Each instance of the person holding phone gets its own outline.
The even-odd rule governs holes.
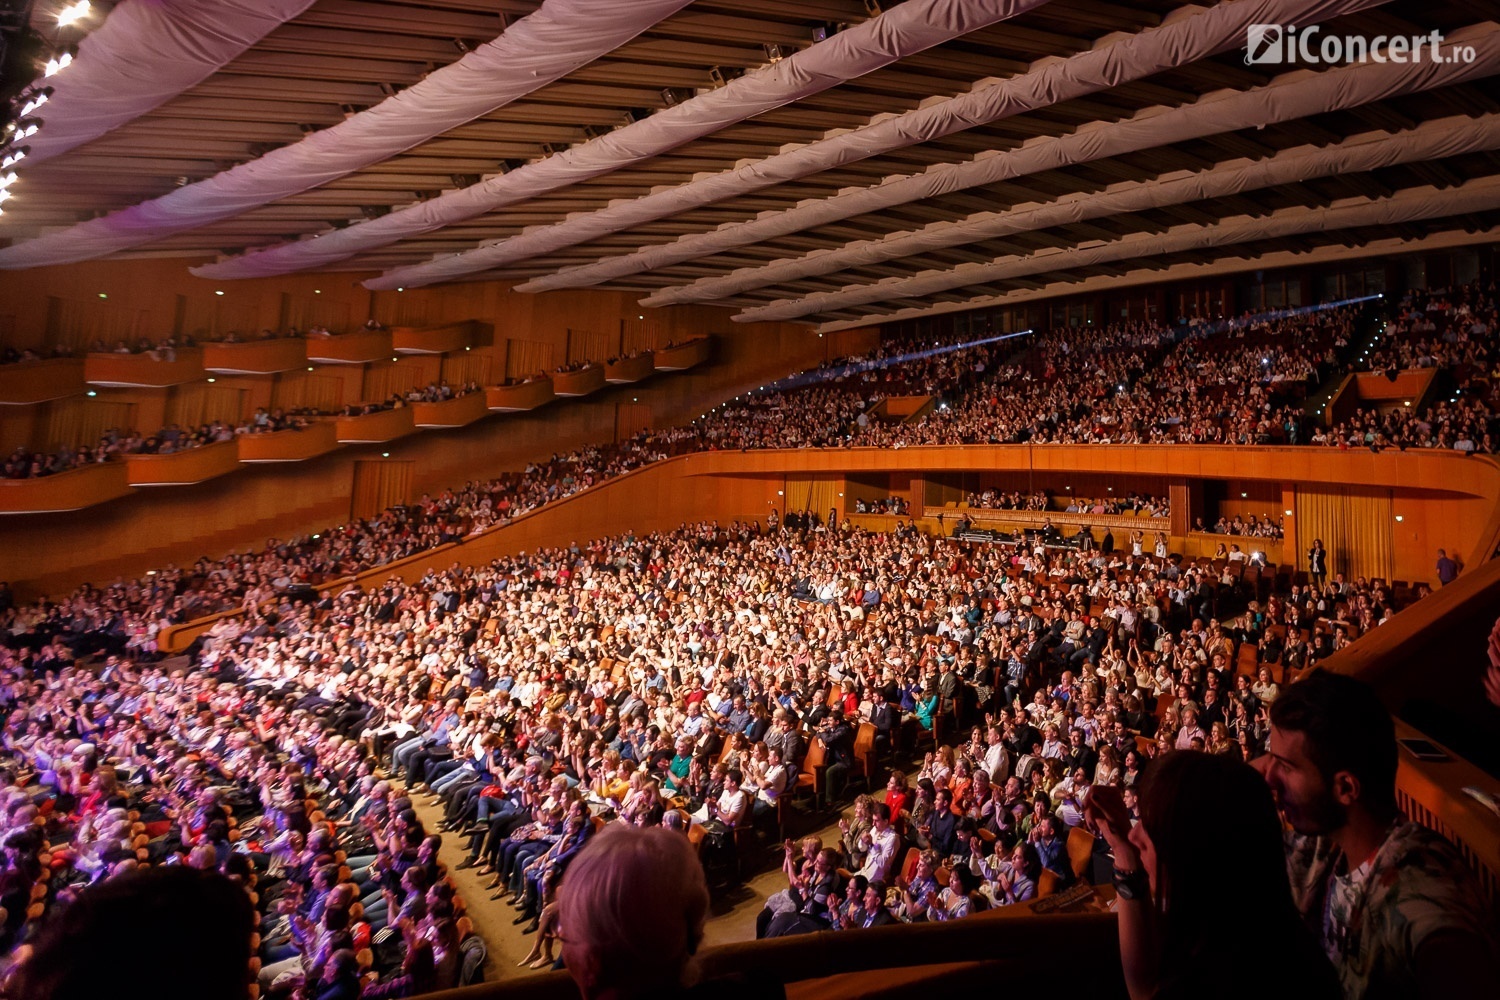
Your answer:
[[[1276,997],[1334,1000],[1340,996],[1338,977],[1293,907],[1276,809],[1268,790],[1253,769],[1229,756],[1177,750],[1152,763],[1142,780],[1139,823],[1133,823],[1119,788],[1092,785],[1084,801],[1085,825],[1105,839],[1113,854],[1120,947],[1125,980],[1131,1000],[1170,1000],[1202,996],[1204,983],[1213,983],[1213,995],[1224,1000]],[[1256,941],[1256,951],[1275,961],[1244,962],[1242,949],[1245,941]],[[1233,977],[1220,974],[1232,967]]]

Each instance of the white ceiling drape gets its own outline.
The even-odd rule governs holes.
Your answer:
[[[46,125],[26,142],[29,150],[24,169],[30,170],[43,161],[77,147],[134,120],[209,77],[277,27],[305,11],[315,0],[130,0],[113,8],[103,22],[80,42],[78,55],[66,69],[40,82],[55,90],[41,114]]]
[[[1092,195],[1077,195],[1045,207],[977,214],[955,222],[944,222],[757,267],[746,267],[719,278],[708,278],[654,295],[647,302],[670,298],[674,303],[721,300],[749,291],[1044,227],[1133,209],[1099,210]],[[1424,123],[1394,144],[1372,134],[1352,138],[1316,156],[1281,154],[1246,169],[1236,165],[1172,180],[1139,185],[1139,189],[1173,199],[1167,204],[1234,193],[1247,185],[1262,186],[1448,155],[1477,148],[1491,149],[1487,116],[1477,125],[1467,118],[1442,119]],[[1010,155],[1011,176],[1023,176],[1045,170],[1244,128],[1244,114],[1257,121],[1260,111],[1243,111],[1237,99],[1183,109],[1142,121],[1132,121],[1031,146]],[[1339,102],[1357,98],[1357,93],[1325,87],[1318,79],[1288,82],[1316,99]],[[1258,179],[1274,175],[1287,178],[1262,182]],[[1319,110],[1337,110],[1330,103]]]
[[[1176,227],[1164,234],[1138,233],[1096,245],[1050,248],[1031,254],[1001,258],[986,264],[974,264],[813,296],[792,302],[743,311],[732,318],[737,322],[760,322],[833,311],[876,302],[918,298],[967,286],[1125,260],[1147,259],[1167,254],[1212,248],[1252,241],[1365,226],[1383,226],[1500,208],[1500,174],[1472,180],[1455,189],[1427,187],[1402,190],[1388,198],[1353,200],[1323,208],[1296,206],[1275,211],[1264,218],[1230,220],[1214,224]]]
[[[334,264],[358,253],[436,230],[639,163],[751,117],[813,95],[901,59],[1042,4],[1046,0],[910,0],[905,4],[704,94],[545,159],[340,231],[231,258],[193,270],[199,276],[219,278],[260,277]],[[399,287],[399,282],[369,284],[373,288]]]
[[[300,141],[163,196],[0,251],[0,267],[15,268],[84,261],[238,215],[265,204],[306,191],[376,163],[537,90],[622,45],[692,0],[547,0],[540,9],[510,25],[500,36],[374,107]]]
[[[1415,130],[1380,141],[1375,148],[1344,143],[1297,159],[1284,154],[1243,167],[1208,170],[1182,179],[1153,181],[1125,191],[1087,197],[1110,208],[1105,214],[1156,207],[1155,203],[1170,204],[1235,194],[1244,190],[1292,182],[1303,168],[1313,176],[1359,172],[1390,164],[1496,148],[1493,115],[1480,122],[1463,121],[1445,133]],[[1500,28],[1465,39],[1476,48],[1474,64],[1368,64],[1335,71],[1310,93],[1306,88],[1276,88],[1275,98],[1256,111],[1256,120],[1272,122],[1304,117],[1319,110],[1301,103],[1307,99],[1339,101],[1342,106],[1355,106],[1399,94],[1488,76],[1500,69]],[[797,299],[783,300],[745,311],[735,318],[747,321],[785,320],[859,304],[905,297],[894,292],[916,278],[859,285]],[[1075,199],[1035,209],[1032,229],[1098,216]],[[953,224],[947,231],[962,243],[987,238],[996,220],[978,219]],[[1212,101],[1173,113],[1182,127],[1191,127],[1191,120],[1223,122]],[[920,276],[922,287],[941,278],[958,282],[949,288],[973,283],[974,264]],[[1172,128],[1160,127],[1158,133],[1171,142]],[[999,227],[1015,234],[1013,219]],[[1163,124],[1164,115],[1151,124]]]
[[[1476,46],[1475,63],[1370,63],[1337,68],[1315,74],[1303,72],[1284,75],[1268,86],[1247,91],[1216,93],[1183,108],[1143,113],[1123,122],[1084,128],[1071,135],[1034,141],[1021,147],[880,185],[848,192],[690,239],[700,256],[920,200],[1048,170],[1264,124],[1282,122],[1489,76],[1500,70],[1500,29],[1488,22],[1453,33],[1454,42]],[[657,306],[717,299],[746,287],[747,274],[665,289],[642,299],[642,305]],[[805,269],[801,259],[774,265],[795,273]]]
[[[1092,94],[1183,65],[1242,44],[1249,25],[1259,23],[1311,23],[1377,5],[1385,0],[1233,0],[1208,9],[1184,7],[1160,25],[1131,35],[1113,36],[1091,50],[1060,59],[1045,59],[1026,73],[908,113],[882,120],[864,128],[686,185],[653,198],[660,211],[648,215],[640,201],[607,212],[634,225],[683,210],[801,178],[856,161]],[[531,280],[517,287],[525,291],[540,291],[591,284],[666,266],[799,230],[800,208],[737,224]],[[419,284],[414,278],[436,273],[452,278],[455,266],[446,258],[398,271],[402,284]],[[463,257],[495,264],[501,255],[483,249]],[[935,179],[958,166],[944,163],[917,177]],[[807,205],[811,212],[820,204],[844,202],[839,196]],[[507,258],[516,240],[502,246]]]

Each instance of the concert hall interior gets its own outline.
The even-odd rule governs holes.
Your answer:
[[[1480,0],[0,0],[0,996],[70,1000],[126,990],[160,1000],[831,998],[1069,988],[1129,999],[1492,997],[1500,974],[1500,8]]]

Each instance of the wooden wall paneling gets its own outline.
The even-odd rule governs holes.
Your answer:
[[[422,432],[382,445],[349,447],[299,463],[252,465],[235,474],[195,486],[156,490],[74,514],[0,519],[0,579],[9,579],[23,598],[42,592],[59,593],[87,580],[104,580],[174,561],[179,563],[262,545],[266,538],[316,532],[347,520],[352,461],[388,450],[393,459],[414,460],[413,487],[420,494],[518,469],[533,459],[613,439],[616,404],[626,399],[650,407],[653,426],[672,426],[758,385],[819,362],[823,343],[803,328],[784,324],[730,325],[719,310],[693,309],[676,321],[698,329],[716,316],[728,332],[719,338],[713,364],[627,386],[612,387],[581,400],[559,401],[533,414],[499,414],[461,429]],[[316,365],[315,370],[274,375],[269,388],[275,406],[290,408],[309,395],[333,396],[335,404],[355,401],[363,379],[360,366]],[[760,505],[736,499],[737,509],[764,517],[762,491]],[[5,408],[0,408],[0,428],[10,427]]]

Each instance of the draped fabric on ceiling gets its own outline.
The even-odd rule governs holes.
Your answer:
[[[125,124],[206,79],[274,29],[312,6],[313,0],[138,0],[113,6],[103,23],[81,40],[77,56],[66,71],[47,78],[46,85],[54,88],[45,115],[46,125],[29,139],[28,166],[68,151]]]
[[[371,460],[355,462],[351,495],[351,518],[359,519],[372,517],[391,507],[408,503],[411,496],[414,461]]]
[[[559,363],[555,358],[557,354],[556,345],[546,342],[508,339],[505,374],[508,379],[524,379],[543,372],[551,372]]]
[[[1494,24],[1453,33],[1475,47],[1478,65],[1463,63],[1367,63],[1332,69],[1311,77],[1289,74],[1262,88],[1213,95],[1180,109],[1140,114],[1124,122],[1080,129],[1073,135],[1028,143],[1021,148],[939,168],[868,188],[861,188],[631,254],[638,265],[623,273],[666,266],[920,200],[992,184],[1022,176],[1161,145],[1371,103],[1386,97],[1455,84],[1493,72]],[[656,306],[700,300],[696,293],[686,288],[666,290],[643,299],[643,304]],[[612,262],[591,266],[591,274],[603,281],[625,265]],[[1050,99],[1033,93],[1042,83],[1031,82],[1018,110]],[[981,92],[1001,91],[1000,97],[1024,76]],[[533,291],[558,286],[534,281],[520,287]]]
[[[1390,491],[1370,491],[1352,487],[1317,487],[1305,490],[1299,487],[1296,498],[1297,541],[1301,550],[1297,555],[1297,566],[1303,570],[1307,569],[1306,552],[1320,538],[1329,554],[1328,569],[1330,575],[1343,573],[1348,580],[1362,577],[1392,580],[1394,560],[1393,507]]]
[[[168,194],[55,233],[0,250],[0,267],[29,267],[86,260],[235,216],[260,206],[315,188],[392,156],[527,95],[624,44],[692,0],[548,0],[541,9],[509,26],[502,35],[381,103],[334,126],[306,135],[302,140]],[[150,36],[137,40],[134,58],[154,45]],[[154,67],[156,59],[145,59],[142,68]]]
[[[298,409],[310,409],[320,413],[332,413],[341,408],[345,382],[339,377],[299,371],[279,374],[272,389],[271,405],[273,409],[293,410]]]
[[[332,264],[358,253],[432,231],[642,162],[726,127],[817,94],[919,52],[1043,5],[1047,0],[910,0],[902,5],[715,89],[547,158],[350,227],[193,269],[201,277],[232,278],[267,276]],[[604,6],[622,11],[646,6],[645,0],[609,0]],[[401,283],[378,280],[367,283],[370,288],[397,288]]]
[[[876,156],[1147,77],[1242,42],[1249,24],[1303,22],[1375,5],[1385,0],[1253,0],[1222,4],[1043,66],[1011,79],[889,118],[740,167],[544,226],[465,252],[391,270],[364,283],[371,288],[421,285],[448,280],[553,252],[568,246]]]
[[[1321,209],[1300,206],[1276,211],[1264,217],[1225,224],[1179,227],[1162,236],[1140,232],[1100,246],[1051,248],[1031,255],[1001,258],[990,264],[966,265],[954,271],[934,272],[790,300],[734,314],[735,322],[787,321],[803,315],[833,311],[856,305],[903,299],[919,299],[942,291],[994,281],[1124,260],[1146,259],[1166,254],[1316,232],[1332,231],[1362,226],[1384,226],[1500,208],[1500,175],[1472,180],[1459,188],[1427,187],[1403,190],[1390,198],[1368,199]]]
[[[1461,116],[1425,122],[1410,131],[1391,136],[1381,133],[1364,134],[1325,148],[1297,148],[1248,164],[1215,168],[1184,176],[1115,185],[1106,191],[1003,211],[978,213],[957,222],[944,222],[757,267],[747,267],[720,278],[705,278],[658,295],[678,302],[723,299],[754,289],[877,264],[1005,236],[1125,213],[1213,198],[1283,184],[1500,148],[1500,115],[1489,114],[1476,119]],[[1055,161],[1060,154],[1077,163],[1084,155],[1091,161],[1149,146],[1153,148],[1198,136],[1236,131],[1246,119],[1228,113],[1217,102],[1147,119],[1109,125],[1085,135],[1074,133],[1052,141],[1032,144],[998,157],[1012,161],[1015,174],[1035,174],[1043,161]],[[1307,91],[1329,96],[1346,93],[1322,86]],[[1174,124],[1192,125],[1177,133]]]
[[[199,382],[180,385],[172,389],[166,407],[166,419],[168,423],[176,423],[185,429],[216,421],[237,424],[245,415],[247,390],[216,384]]]
[[[71,397],[44,404],[46,411],[45,419],[38,421],[38,432],[32,443],[33,450],[54,451],[61,449],[95,445],[107,430],[131,431],[135,429],[136,406],[132,403],[106,400],[101,397]]]

